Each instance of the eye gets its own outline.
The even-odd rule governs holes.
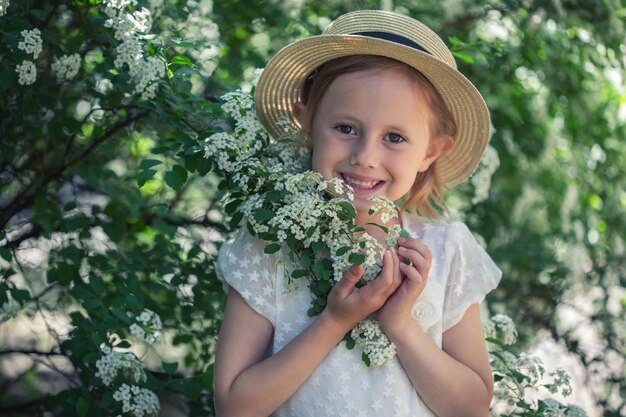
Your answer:
[[[396,144],[399,143],[405,142],[406,140],[404,137],[398,134],[393,133],[389,133],[386,137],[386,139],[388,142]]]
[[[340,124],[335,127],[336,130],[342,134],[351,135],[351,134],[355,134],[355,131],[351,126],[343,124]]]

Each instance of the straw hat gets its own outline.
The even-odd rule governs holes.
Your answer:
[[[283,48],[269,61],[258,82],[255,93],[255,105],[261,121],[271,134],[278,137],[286,133],[280,122],[289,119],[294,125],[298,125],[293,112],[293,104],[300,100],[300,94],[306,79],[320,65],[333,59],[351,55],[380,55],[406,63],[426,76],[438,91],[455,119],[458,129],[455,144],[451,150],[436,161],[443,185],[449,187],[466,180],[475,170],[488,141],[490,132],[490,118],[485,102],[473,84],[458,71],[453,56],[440,37],[422,23],[405,16],[389,12],[372,10],[352,12],[339,17],[322,34],[297,41]]]

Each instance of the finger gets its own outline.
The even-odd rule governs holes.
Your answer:
[[[399,254],[403,261],[407,259],[413,267],[414,267],[422,274],[428,274],[430,269],[431,265],[429,258],[425,257],[424,254],[412,249],[408,249],[405,247],[399,247],[398,250]],[[405,264],[407,263],[401,262]]]
[[[426,277],[422,276],[414,267],[401,263],[400,266],[400,270],[405,274],[406,278],[403,282],[407,285],[407,291],[411,293],[420,292],[425,285]]]
[[[432,253],[426,244],[420,241],[415,239],[409,238],[398,238],[399,249],[404,248],[416,251],[422,255],[429,263],[432,262]],[[399,252],[402,253],[402,251]]]
[[[390,249],[384,252],[383,259],[382,258],[383,264],[382,269],[376,278],[363,288],[367,290],[367,292],[372,294],[377,293],[383,292],[391,283],[393,278],[393,274],[394,264],[392,254],[392,250]]]
[[[354,288],[356,284],[363,275],[364,273],[364,268],[360,265],[353,265],[345,272],[343,278],[335,285],[336,291],[341,298],[345,298]]]

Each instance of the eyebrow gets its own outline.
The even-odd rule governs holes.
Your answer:
[[[336,113],[338,114],[331,114],[332,119],[338,119],[350,121],[357,123],[360,123],[360,120],[353,117],[349,115],[341,113]],[[407,135],[409,134],[409,131],[405,128],[399,127],[401,126],[391,125],[385,125],[385,129],[401,133]]]

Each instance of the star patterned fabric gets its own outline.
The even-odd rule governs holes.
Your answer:
[[[373,417],[383,415],[426,417],[434,416],[413,388],[397,357],[379,367],[368,367],[361,361],[362,349],[357,346],[349,351],[343,342],[335,347],[294,395],[273,413],[272,417],[323,416],[354,416]],[[469,306],[482,301],[486,294],[497,286],[502,273],[475,239],[467,227],[460,221],[446,222],[424,218],[402,213],[401,217],[404,229],[428,246],[433,255],[427,286],[413,307],[412,315],[440,348],[443,333],[460,321]],[[216,272],[226,287],[230,286],[237,291],[253,310],[265,317],[274,326],[274,336],[271,354],[275,354],[313,322],[314,318],[306,315],[312,300],[306,279],[289,279],[292,266],[286,249],[271,255],[263,253],[266,242],[250,235],[243,227],[221,247],[216,264]]]

